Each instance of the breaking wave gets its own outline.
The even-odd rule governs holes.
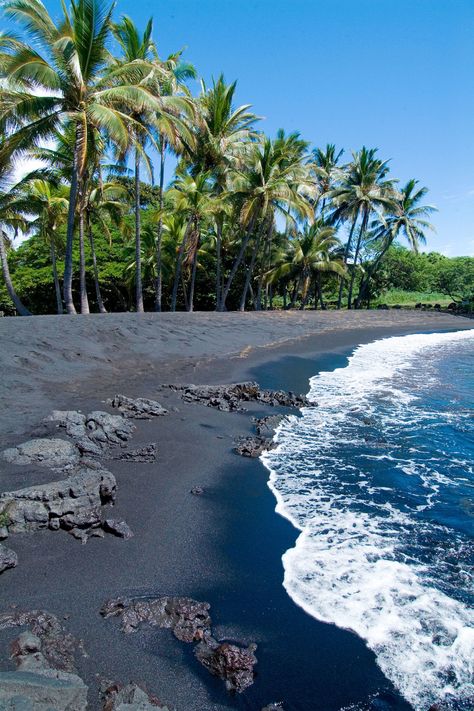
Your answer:
[[[275,434],[279,446],[261,457],[270,472],[269,485],[278,500],[276,510],[301,531],[294,547],[283,554],[284,586],[294,601],[317,619],[355,631],[375,654],[380,667],[416,711],[427,711],[433,702],[453,700],[454,708],[467,709],[474,696],[474,610],[473,606],[474,462],[474,330],[389,338],[356,348],[346,367],[312,377],[309,398],[316,405],[302,409],[302,416],[287,418]]]

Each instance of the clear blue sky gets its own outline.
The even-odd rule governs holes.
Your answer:
[[[265,118],[260,127],[272,135],[279,127],[297,131],[314,144],[323,146],[330,141],[350,152],[364,145],[378,148],[382,158],[391,158],[392,173],[403,182],[414,176],[430,189],[429,200],[440,209],[433,219],[438,233],[429,237],[428,248],[452,255],[474,254],[474,0],[117,0],[116,15],[129,14],[142,28],[150,15],[154,16],[155,38],[162,56],[187,46],[185,56],[206,80],[223,72],[227,80],[238,79],[237,102],[253,104],[254,111]],[[58,7],[58,0],[44,0],[52,11]]]

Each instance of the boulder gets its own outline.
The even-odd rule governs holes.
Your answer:
[[[150,443],[139,448],[133,449],[120,450],[118,453],[113,455],[113,458],[119,460],[147,463],[154,462],[157,456],[157,447],[155,443]]]
[[[20,671],[0,672],[0,710],[7,711],[87,711],[87,687],[78,675],[52,671],[48,673],[18,672]]]
[[[257,458],[265,451],[271,450],[277,446],[277,443],[271,438],[267,438],[256,435],[254,436],[241,437],[235,440],[234,451],[238,454],[246,457]]]
[[[168,412],[159,402],[145,398],[138,398],[134,399],[121,395],[117,395],[112,399],[108,400],[107,404],[119,410],[122,415],[127,418],[140,419],[150,419],[153,417],[166,415]]]
[[[72,672],[54,668],[42,651],[42,642],[40,637],[29,631],[22,633],[12,644],[12,658],[17,666],[17,672],[0,672],[0,709],[34,709],[40,711],[85,711],[87,704],[87,687],[79,676]]]
[[[17,554],[15,552],[4,545],[0,543],[0,574],[6,570],[17,566],[18,560]]]
[[[53,439],[33,439],[3,451],[1,455],[4,460],[10,463],[21,465],[36,464],[53,468],[61,467],[78,461],[79,457],[79,452],[74,444],[66,440],[55,438]]]
[[[130,539],[134,535],[132,531],[125,521],[118,521],[114,519],[108,518],[103,521],[103,528],[105,532],[111,533],[116,536],[125,539]]]
[[[53,530],[91,529],[102,525],[102,506],[115,501],[116,481],[114,476],[95,462],[84,460],[69,470],[69,475],[66,479],[38,485],[0,494],[0,516],[6,520],[9,533],[23,533],[49,528]]]
[[[195,647],[195,653],[196,657],[210,673],[223,679],[229,691],[241,693],[253,683],[255,674],[253,668],[257,662],[255,655],[256,645],[252,644],[245,648],[229,642],[218,642],[209,636]]]
[[[121,415],[114,415],[101,411],[94,411],[88,415],[84,415],[78,411],[56,411],[46,418],[46,422],[56,422],[58,427],[64,428],[68,436],[73,439],[78,449],[83,455],[100,457],[107,456],[111,447],[127,441],[132,435],[135,429],[135,425]]]
[[[168,707],[162,705],[158,699],[147,692],[136,684],[131,683],[122,687],[116,684],[111,685],[104,693],[104,702],[103,711],[169,711]]]
[[[160,597],[147,599],[135,599],[119,598],[106,601],[101,610],[101,615],[106,618],[112,616],[120,616],[122,620],[121,630],[127,634],[133,632],[143,625],[147,625],[152,627],[169,628],[179,640],[189,642],[202,639],[205,633],[210,630],[211,620],[209,613],[210,604],[183,597]]]
[[[31,611],[16,611],[0,614],[0,630],[18,627],[29,627],[29,632],[21,635],[12,645],[12,656],[16,659],[18,664],[24,664],[20,657],[25,657],[26,654],[40,652],[45,661],[46,666],[59,670],[70,672],[75,672],[74,660],[77,650],[81,648],[81,643],[65,630],[63,626],[55,616],[43,610],[33,610]]]

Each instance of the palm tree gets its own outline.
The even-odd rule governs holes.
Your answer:
[[[182,270],[187,270],[191,274],[187,310],[192,312],[195,286],[198,252],[200,247],[202,223],[214,214],[222,209],[222,200],[215,195],[214,187],[209,173],[200,173],[194,177],[186,174],[179,175],[168,195],[177,213],[183,215],[186,220],[186,228],[178,250],[172,296],[171,310],[176,311],[177,294]]]
[[[151,129],[150,123],[151,117],[142,111],[137,111],[136,107],[130,114],[136,124],[134,132],[130,137],[130,146],[134,151],[134,198],[135,234],[135,270],[136,312],[144,312],[142,281],[141,246],[140,164],[144,158],[151,175],[151,164],[148,157],[144,152],[144,148]],[[142,35],[132,20],[128,16],[123,16],[119,24],[114,25],[113,32],[123,52],[123,57],[117,63],[132,63],[140,60],[150,64],[150,70],[152,70],[152,61],[157,56],[152,36],[153,22],[149,20]],[[147,124],[146,131],[142,129]]]
[[[126,190],[123,185],[113,182],[99,183],[91,188],[87,194],[84,207],[89,242],[93,267],[94,284],[99,313],[107,313],[103,300],[100,286],[93,230],[93,226],[97,227],[102,235],[106,236],[111,243],[111,233],[109,227],[111,223],[118,227],[122,226],[123,216],[127,206],[125,201],[126,195]]]
[[[320,209],[321,216],[324,216],[328,196],[335,187],[337,182],[342,176],[342,170],[338,165],[344,149],[337,151],[334,144],[327,144],[325,149],[315,148],[312,152],[310,163],[310,168],[314,176],[317,187],[317,196],[315,206],[315,213]]]
[[[0,197],[0,258],[4,282],[11,300],[13,303],[17,312],[21,316],[30,316],[31,312],[25,307],[16,291],[11,278],[8,262],[8,258],[7,251],[13,246],[5,229],[7,227],[16,230],[25,225],[23,218],[10,204],[10,196],[3,194]]]
[[[315,279],[317,287],[317,294],[315,302],[319,299],[323,308],[322,294],[320,280],[321,273],[331,273],[343,276],[345,272],[343,262],[335,254],[339,242],[335,235],[335,228],[329,225],[319,218],[291,240],[289,246],[279,257],[279,264],[266,275],[268,282],[274,283],[282,279],[294,281],[293,295],[290,308],[295,305],[298,295],[301,291],[301,310],[305,307],[308,300],[311,281]]]
[[[62,5],[63,15],[60,22],[54,21],[40,0],[6,0],[3,7],[6,15],[19,23],[38,49],[23,44],[1,60],[2,71],[9,80],[9,85],[0,89],[0,122],[9,134],[0,152],[4,158],[24,150],[50,136],[66,121],[74,126],[74,146],[66,242],[64,278],[64,299],[68,313],[75,313],[72,292],[72,254],[78,192],[88,159],[88,134],[93,129],[101,131],[114,144],[125,150],[129,143],[130,134],[137,128],[137,122],[132,117],[133,112],[159,110],[159,101],[141,80],[150,73],[148,63],[140,60],[111,65],[108,45],[112,31],[112,7],[104,0],[74,0],[68,9]]]
[[[351,219],[351,226],[344,254],[344,262],[347,266],[349,257],[352,252],[352,243],[354,231],[360,217],[360,225],[355,249],[353,255],[348,294],[348,308],[352,308],[352,294],[355,275],[361,247],[366,234],[369,221],[372,214],[391,209],[394,204],[394,181],[385,179],[389,170],[387,161],[382,161],[376,157],[377,149],[368,149],[364,147],[358,152],[353,154],[353,160],[347,167],[341,182],[330,194],[335,206],[332,216],[332,222]],[[338,304],[340,309],[342,298],[343,280],[341,279]]]
[[[371,279],[391,245],[400,237],[404,237],[412,249],[417,252],[420,244],[426,243],[425,230],[434,230],[434,226],[425,219],[437,209],[433,206],[420,204],[428,192],[427,187],[417,188],[418,181],[411,178],[401,190],[394,204],[393,211],[380,220],[376,221],[372,226],[371,239],[372,244],[379,246],[379,252],[367,269],[361,284],[354,308],[359,308],[366,294]]]
[[[249,111],[250,105],[233,106],[237,82],[226,84],[224,77],[220,75],[216,82],[214,79],[210,88],[201,80],[201,93],[197,101],[197,117],[195,129],[195,146],[187,151],[187,157],[191,164],[192,175],[207,171],[213,176],[216,195],[221,196],[228,188],[229,169],[243,167],[251,142],[258,136],[253,127],[258,117]],[[216,310],[221,311],[225,307],[222,290],[222,233],[225,214],[216,214]]]
[[[307,193],[311,187],[310,177],[299,151],[294,151],[294,141],[290,140],[290,146],[284,144],[279,138],[274,142],[266,137],[261,145],[254,145],[251,155],[251,160],[245,170],[235,172],[233,191],[234,199],[241,200],[240,221],[244,230],[239,251],[235,259],[224,290],[223,299],[224,306],[235,275],[244,258],[250,239],[254,237],[253,246],[240,303],[240,309],[244,311],[247,294],[249,289],[257,256],[261,241],[267,237],[267,242],[272,232],[275,214],[281,214],[286,220],[291,217],[291,210],[303,217],[311,217],[311,206],[307,198]]]
[[[171,113],[167,112],[157,116],[157,142],[160,159],[158,190],[159,188],[156,252],[155,311],[161,312],[162,308],[162,253],[163,219],[164,179],[166,154],[170,150],[177,154],[182,154],[186,148],[182,137],[186,137],[186,146],[190,147],[194,145],[193,135],[187,129],[187,124],[177,120],[178,112]],[[197,74],[194,66],[181,60],[182,51],[168,57],[164,64],[167,71],[166,76],[159,79],[159,92],[161,97],[172,97],[178,95],[187,80],[196,78]],[[187,113],[194,116],[194,103],[190,101],[184,104]]]
[[[63,314],[63,304],[57,268],[57,259],[56,252],[58,241],[58,229],[66,222],[69,202],[69,189],[63,185],[55,185],[42,178],[23,181],[13,189],[16,209],[27,215],[37,215],[33,220],[27,222],[28,232],[35,232],[49,245],[58,314]]]

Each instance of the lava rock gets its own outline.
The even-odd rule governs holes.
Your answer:
[[[151,443],[142,447],[130,450],[121,451],[113,457],[114,459],[144,463],[155,462],[157,455],[157,447],[155,443]]]
[[[254,436],[241,437],[235,440],[234,451],[238,454],[246,457],[257,458],[265,451],[271,450],[277,446],[277,443],[273,442],[273,438],[267,438],[256,435]]]
[[[70,672],[75,672],[74,658],[77,651],[81,649],[81,643],[65,630],[63,626],[55,616],[42,610],[23,611],[16,611],[0,614],[0,630],[18,627],[28,627],[30,631],[30,636],[21,635],[19,639],[13,643],[13,656],[19,657],[29,651],[34,652],[40,651],[49,667],[60,670]],[[38,645],[37,639],[41,645],[41,649],[35,649]]]
[[[205,633],[210,630],[211,620],[208,612],[211,605],[190,598],[180,597],[161,597],[148,599],[135,599],[119,598],[106,601],[101,610],[101,615],[106,618],[112,616],[120,616],[122,620],[121,630],[127,634],[136,631],[141,625],[145,624],[153,627],[168,628],[172,630],[177,639],[187,642],[202,639]]]
[[[88,456],[103,457],[108,456],[111,447],[127,441],[132,435],[135,429],[135,425],[121,415],[111,415],[106,412],[96,410],[86,416],[78,411],[56,411],[46,418],[46,422],[55,422],[59,428],[64,428],[67,434],[74,442],[81,453]]]
[[[185,402],[195,402],[224,411],[243,411],[242,402],[260,402],[272,406],[301,407],[307,405],[308,401],[305,396],[283,391],[262,390],[256,382],[245,382],[229,385],[171,385],[165,386],[179,393]]]
[[[159,402],[145,398],[138,398],[134,399],[121,395],[117,395],[112,399],[108,400],[107,403],[118,410],[125,418],[144,419],[150,419],[153,417],[166,415],[168,412]]]
[[[7,527],[10,533],[23,533],[49,528],[53,530],[63,529],[71,531],[76,528],[86,530],[102,526],[102,507],[114,501],[116,493],[116,481],[114,476],[95,462],[84,460],[69,470],[69,475],[66,479],[0,494],[0,516],[7,520]]]
[[[70,671],[65,671],[54,667],[43,653],[43,645],[40,637],[28,631],[22,633],[11,645],[11,656],[17,666],[17,672],[0,672],[0,708],[14,711],[33,709],[41,711],[85,711],[87,706],[87,687],[78,675]]]
[[[17,566],[18,562],[18,558],[15,552],[4,545],[0,543],[0,574],[6,570]]]
[[[123,687],[115,683],[105,690],[103,711],[169,711],[168,706],[163,706],[157,698],[147,692],[136,684],[131,683]]]
[[[36,464],[53,468],[59,467],[76,462],[79,458],[79,452],[73,443],[66,440],[56,438],[54,439],[33,439],[3,451],[1,455],[4,460],[10,463],[21,465]]]
[[[128,525],[125,521],[118,521],[114,519],[104,519],[103,528],[105,532],[111,533],[116,536],[127,540],[131,538],[134,534]]]
[[[255,674],[254,667],[258,661],[255,655],[257,645],[253,644],[246,648],[227,642],[218,642],[211,637],[207,637],[204,641],[197,645],[195,649],[195,654],[197,658],[210,673],[223,679],[229,691],[241,693],[253,683]]]

